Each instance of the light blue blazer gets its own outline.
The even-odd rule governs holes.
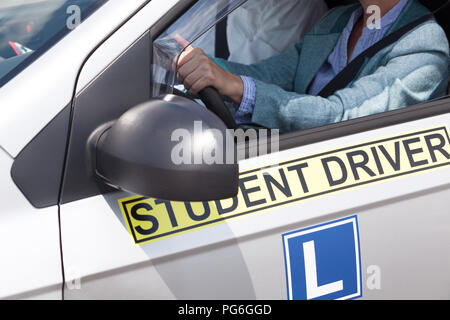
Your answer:
[[[449,45],[445,34],[441,27],[433,20],[423,23],[405,35],[398,41],[382,50],[371,59],[367,59],[353,83],[347,88],[338,91],[330,97],[326,98],[306,94],[309,85],[336,45],[341,33],[347,24],[353,12],[360,4],[338,7],[329,11],[318,23],[309,34],[305,35],[302,42],[291,47],[283,54],[249,66],[220,60],[219,63],[234,74],[252,77],[256,85],[256,98],[252,122],[270,128],[278,128],[282,133],[319,126],[411,106],[444,95],[448,84],[449,62]],[[430,12],[416,0],[410,0],[397,20],[387,34],[391,33],[405,25]]]

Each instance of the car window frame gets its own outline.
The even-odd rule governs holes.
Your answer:
[[[450,95],[433,100],[399,109],[343,121],[322,126],[283,134],[279,134],[279,152],[329,140],[378,129],[444,114],[450,113]],[[168,28],[194,5],[199,0],[182,0],[175,5],[171,10],[150,28],[150,40],[151,44]],[[251,143],[247,140],[246,142],[239,143],[237,147],[241,154],[245,154],[247,159],[253,158],[252,154],[259,154],[251,148],[259,148],[259,143]],[[222,20],[218,20],[214,26],[215,26]],[[270,140],[266,142],[270,145]],[[266,149],[270,151],[270,146]]]

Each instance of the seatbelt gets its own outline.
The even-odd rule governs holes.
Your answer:
[[[430,13],[405,26],[385,37],[363,52],[348,64],[342,71],[337,74],[335,78],[328,83],[317,95],[326,98],[327,98],[339,90],[347,87],[349,83],[355,79],[361,68],[366,60],[374,56],[383,49],[396,42],[404,35],[416,27],[434,17],[434,13]]]
[[[218,23],[217,24],[215,28],[215,57],[220,58],[226,60],[228,59],[230,55],[227,38],[227,17],[228,19],[227,15],[226,17]]]

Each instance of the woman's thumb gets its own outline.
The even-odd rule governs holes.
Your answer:
[[[182,37],[178,34],[175,34],[174,38],[181,47],[183,47],[183,49],[189,46],[189,42]]]

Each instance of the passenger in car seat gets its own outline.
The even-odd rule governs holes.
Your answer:
[[[251,64],[282,53],[292,44],[300,42],[304,34],[310,31],[317,21],[325,14],[328,9],[324,1],[320,0],[253,0],[246,3],[229,16],[227,27],[227,36],[230,55],[228,59],[230,61],[246,64]]]
[[[208,86],[214,86],[221,95],[229,97],[236,105],[236,110],[232,110],[238,124],[245,126],[259,125],[270,128],[278,128],[282,133],[319,126],[405,107],[445,95],[446,90],[449,64],[449,47],[445,33],[434,20],[427,20],[370,58],[366,59],[355,78],[349,80],[348,85],[327,97],[317,95],[349,62],[384,37],[398,30],[431,12],[416,0],[361,0],[356,4],[334,8],[325,15],[301,43],[291,46],[285,53],[251,65],[247,65],[224,61],[219,59],[211,60],[199,49],[187,48],[180,58],[178,68],[178,78],[191,93],[195,94]],[[380,10],[379,28],[371,23],[370,5],[377,5]]]
[[[229,51],[228,61],[246,64],[251,64],[282,53],[292,44],[300,42],[304,34],[310,31],[315,24],[329,9],[323,0],[250,0],[229,15],[226,30],[226,39]],[[214,56],[215,42],[222,39],[216,39],[214,30],[212,30],[196,41],[195,45],[202,48],[209,55]]]

